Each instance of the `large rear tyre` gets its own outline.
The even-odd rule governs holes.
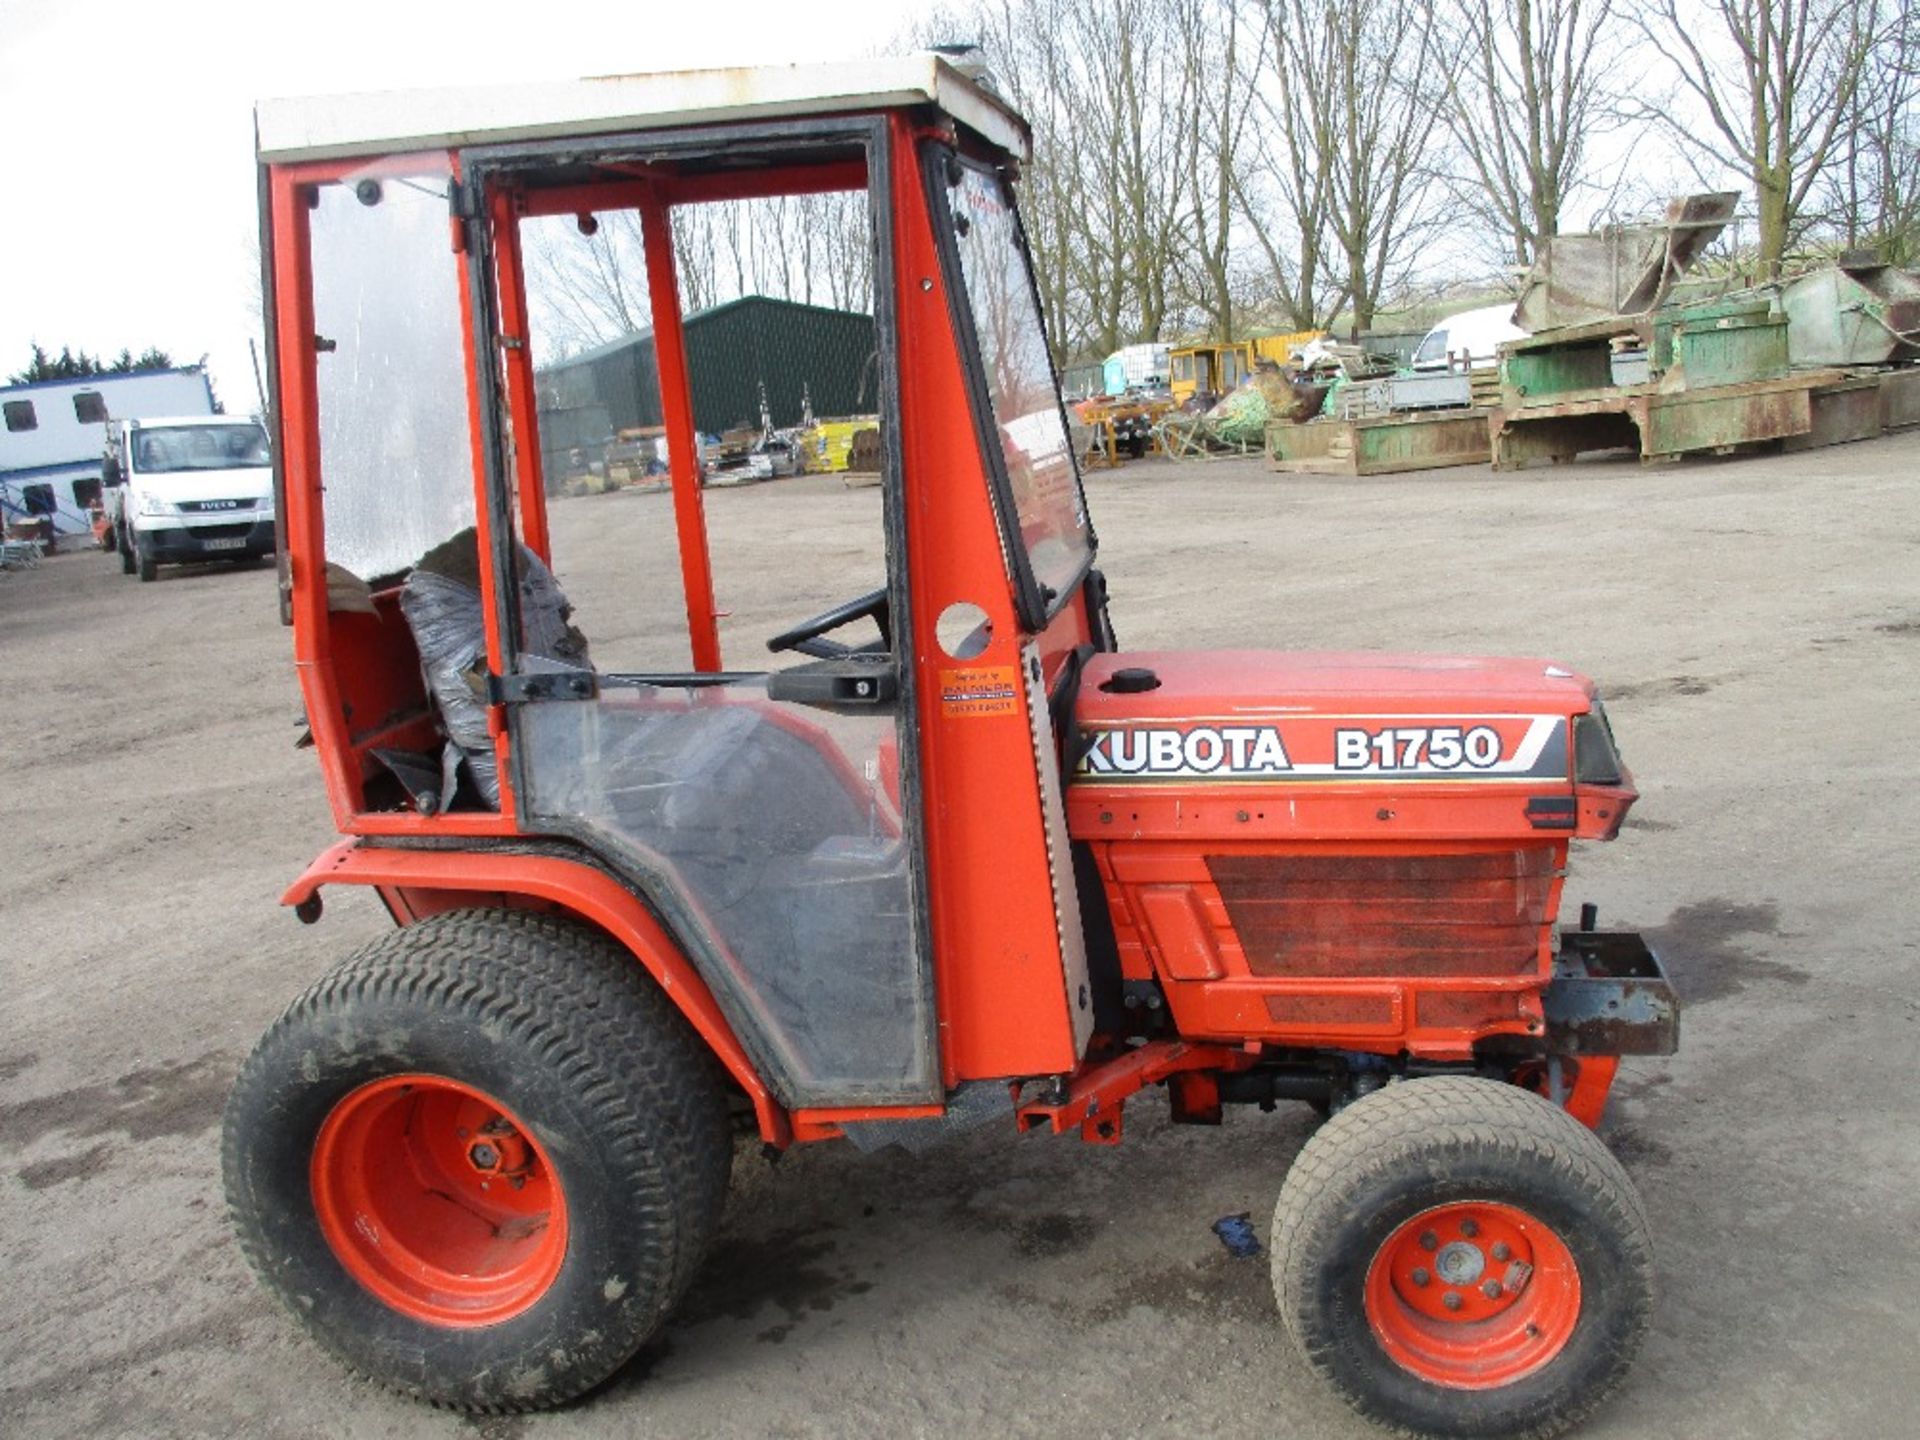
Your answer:
[[[1644,1211],[1623,1168],[1593,1133],[1542,1098],[1512,1086],[1470,1078],[1435,1077],[1393,1084],[1347,1107],[1306,1142],[1283,1184],[1273,1224],[1273,1278],[1283,1320],[1305,1358],[1342,1397],[1368,1417],[1408,1435],[1543,1440],[1576,1424],[1600,1405],[1623,1378],[1645,1334],[1652,1306],[1652,1249]]]
[[[321,978],[271,1027],[241,1071],[226,1111],[223,1154],[227,1196],[245,1254],[263,1281],[322,1344],[363,1375],[410,1396],[472,1412],[515,1412],[560,1403],[605,1380],[653,1336],[703,1259],[724,1202],[732,1151],[721,1073],[710,1053],[634,958],[604,936],[567,920],[520,911],[451,911],[381,939]]]

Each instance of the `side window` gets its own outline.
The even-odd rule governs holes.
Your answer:
[[[872,291],[872,225],[865,191],[682,205],[671,210],[681,311],[722,664],[737,672],[784,668],[807,657],[769,651],[767,642],[804,621],[887,584],[880,493],[880,376]],[[676,673],[690,669],[685,591],[670,474],[672,463],[638,213],[605,210],[592,215],[533,218],[520,223],[536,376],[539,442],[555,571],[603,673]],[[878,631],[863,619],[832,635],[847,644],[876,644]]]
[[[109,417],[104,397],[98,392],[78,392],[71,398],[76,419],[81,424],[104,423]]]
[[[33,402],[28,400],[6,401],[3,407],[5,428],[9,432],[22,432],[37,429],[37,418]]]
[[[1413,358],[1413,363],[1422,364],[1441,361],[1446,357],[1449,332],[1444,328],[1436,328],[1427,335]]]
[[[74,479],[72,486],[75,505],[79,510],[84,511],[88,509],[99,500],[102,487],[102,483],[98,478]]]
[[[1018,540],[1030,583],[1049,615],[1092,562],[1092,535],[1072,446],[1061,411],[1025,240],[1009,189],[995,173],[964,163],[957,184],[946,190],[960,263],[961,277],[987,394],[996,455],[991,453],[1010,489]]]
[[[29,484],[21,487],[22,504],[27,514],[32,517],[50,517],[55,515],[57,507],[53,487],[48,484]]]
[[[318,187],[311,222],[320,448],[327,558],[365,581],[391,576],[410,568],[422,555],[475,523],[476,506],[457,262],[448,240],[449,184],[444,157],[423,157],[412,173],[365,175]]]

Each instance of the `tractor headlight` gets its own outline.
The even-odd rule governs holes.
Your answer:
[[[1622,784],[1623,769],[1603,703],[1596,696],[1589,712],[1574,718],[1575,779],[1577,783],[1609,786]]]
[[[147,516],[161,516],[175,513],[175,506],[169,501],[150,491],[143,491],[139,496],[138,513]]]

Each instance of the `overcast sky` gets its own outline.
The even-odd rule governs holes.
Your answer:
[[[31,342],[107,355],[158,345],[183,364],[207,353],[216,386],[232,411],[257,406],[247,345],[258,307],[252,241],[256,226],[251,108],[255,98],[716,66],[850,58],[881,50],[929,5],[928,0],[538,0],[534,3],[331,0],[199,0],[191,6],[127,0],[0,0],[0,135],[5,137],[7,187],[0,205],[0,381],[27,365]]]

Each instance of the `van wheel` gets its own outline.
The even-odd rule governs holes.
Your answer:
[[[514,1412],[563,1402],[608,1378],[654,1334],[702,1261],[724,1203],[732,1152],[721,1073],[710,1053],[632,956],[605,936],[569,921],[523,911],[465,910],[439,915],[375,942],[317,981],[271,1028],[243,1067],[226,1110],[223,1157],[228,1200],[245,1255],[259,1276],[318,1341],[356,1371],[412,1397],[471,1412]]]
[[[1546,1100],[1510,1085],[1471,1078],[1435,1077],[1392,1084],[1346,1107],[1306,1142],[1282,1186],[1273,1227],[1273,1278],[1283,1320],[1305,1358],[1344,1399],[1374,1421],[1416,1435],[1543,1440],[1576,1424],[1600,1405],[1624,1377],[1648,1327],[1652,1303],[1652,1252],[1645,1212],[1623,1168],[1593,1133]]]
[[[157,575],[157,563],[140,548],[136,533],[132,545],[134,566],[137,570],[139,581],[144,582],[153,582]]]
[[[124,529],[116,529],[117,543],[116,547],[119,553],[122,573],[129,575],[135,573],[136,564],[131,543]]]

